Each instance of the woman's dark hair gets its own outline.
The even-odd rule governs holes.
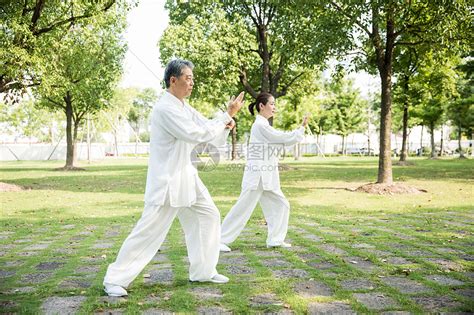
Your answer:
[[[248,106],[248,108],[251,114],[254,115],[254,111],[256,107],[257,111],[258,112],[260,111],[260,107],[259,105],[260,103],[265,104],[267,104],[270,98],[270,97],[274,97],[269,93],[265,92],[261,92],[257,97],[255,101]]]

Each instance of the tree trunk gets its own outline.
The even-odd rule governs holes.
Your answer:
[[[371,142],[370,136],[371,136],[370,132],[371,116],[371,110],[369,105],[368,110],[368,115],[367,132],[367,156],[370,156]]]
[[[377,66],[381,81],[381,93],[380,136],[378,175],[377,183],[389,185],[393,183],[392,172],[391,149],[391,110],[392,68],[393,52],[397,35],[395,31],[395,22],[394,3],[388,0],[386,15],[386,33],[384,37],[380,35],[378,23],[379,23],[380,13],[376,7],[372,5],[372,28],[371,39],[374,46]]]
[[[81,120],[76,120],[75,122],[74,120],[73,137],[73,162],[76,162],[77,152],[77,147],[76,145],[77,143],[78,129],[80,125]]]
[[[421,128],[420,144],[420,147],[419,156],[423,156],[423,137],[424,125],[422,125]]]
[[[380,71],[381,81],[381,112],[380,135],[380,148],[379,157],[378,176],[377,183],[392,184],[393,180],[392,175],[391,148],[391,75],[391,60],[389,65],[385,64],[383,71]]]
[[[367,148],[367,156],[370,156],[371,148],[371,146],[370,133],[367,140],[368,147]]]
[[[69,169],[74,167],[75,155],[75,141],[73,133],[73,117],[72,98],[69,91],[68,91],[63,99],[65,103],[66,125],[66,135],[67,145],[66,160],[65,169]]]
[[[345,137],[346,136],[342,135],[342,147],[341,152],[342,150],[342,155],[346,156],[344,155],[346,155],[345,142]]]
[[[299,160],[299,143],[296,143],[294,146],[294,158],[295,162],[297,160]]]
[[[461,139],[462,137],[462,129],[460,125],[458,125],[458,149],[460,156],[460,158],[464,158],[465,157],[464,154],[462,147]]]
[[[406,100],[404,105],[403,122],[402,143],[402,147],[399,161],[401,162],[405,162],[407,158],[408,152],[407,144],[408,134],[408,103]]]
[[[267,37],[267,30],[265,25],[259,25],[257,31],[258,29],[259,50],[259,54],[262,60],[262,75],[261,88],[261,92],[270,92],[270,56],[268,48]]]
[[[118,143],[117,134],[117,130],[114,129],[113,135],[114,137],[115,154],[115,157],[118,157],[119,154],[118,149]]]
[[[440,151],[439,156],[443,156],[444,146],[444,129],[442,124],[441,129],[441,136],[440,147]]]
[[[231,158],[233,161],[237,159],[237,120],[238,119],[234,118],[235,123],[235,127],[231,130],[231,143],[232,147]]]
[[[90,129],[90,122],[89,113],[87,116],[87,158],[89,165],[91,162],[91,146]]]
[[[434,135],[434,123],[432,122],[430,122],[430,131],[431,153],[430,157],[434,159],[437,158],[436,150],[435,146]]]

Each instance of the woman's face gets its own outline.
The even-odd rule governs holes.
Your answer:
[[[276,113],[275,100],[273,96],[270,96],[267,103],[265,104],[260,103],[260,110],[259,114],[266,118],[267,119],[274,116],[275,111]]]

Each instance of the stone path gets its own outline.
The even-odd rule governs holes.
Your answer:
[[[47,227],[37,228],[27,237],[17,238],[14,231],[0,231],[0,309],[6,313],[19,313],[31,307],[31,312],[46,314],[126,314],[130,305],[143,314],[172,314],[171,304],[176,300],[193,305],[196,314],[231,314],[237,309],[266,314],[338,314],[353,314],[370,312],[384,314],[402,314],[440,312],[451,313],[472,311],[474,295],[473,249],[472,234],[465,231],[468,226],[463,226],[463,240],[438,247],[417,234],[434,233],[427,229],[410,236],[403,234],[404,227],[385,225],[383,220],[365,221],[366,226],[374,226],[370,230],[342,224],[338,227],[324,228],[323,224],[306,222],[290,227],[289,237],[295,246],[287,249],[267,249],[264,245],[264,226],[256,225],[247,228],[231,252],[221,254],[218,269],[232,279],[229,285],[215,285],[207,283],[191,283],[187,281],[186,272],[189,265],[185,255],[183,238],[173,244],[168,240],[129,289],[130,297],[113,298],[103,295],[101,283],[107,266],[115,256],[122,241],[130,227],[117,225],[104,229],[99,227],[65,224],[54,231]],[[451,233],[461,230],[459,226],[452,225]],[[296,310],[292,308],[292,301],[298,301]],[[174,247],[179,247],[181,254],[177,256]],[[390,233],[391,238],[383,238],[384,233]],[[464,225],[472,224],[467,220]]]

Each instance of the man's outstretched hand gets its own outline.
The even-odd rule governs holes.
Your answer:
[[[228,114],[232,117],[240,110],[243,104],[244,92],[242,91],[238,96],[236,99],[233,95],[227,104],[228,105],[227,110]]]

